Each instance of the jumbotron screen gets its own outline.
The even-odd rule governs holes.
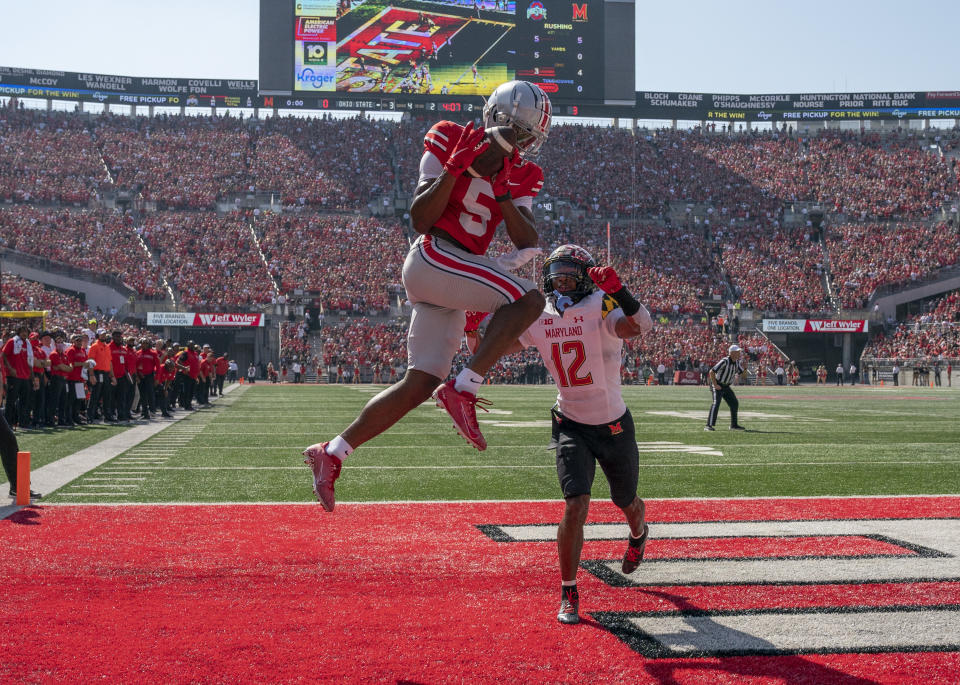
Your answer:
[[[596,0],[349,0],[261,0],[260,93],[292,96],[299,106],[312,107],[315,103],[301,98],[316,95],[328,99],[335,94],[350,94],[363,98],[449,97],[485,96],[505,80],[522,79],[537,83],[558,103],[631,104],[635,98],[633,3]]]

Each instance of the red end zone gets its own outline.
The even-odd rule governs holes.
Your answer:
[[[603,523],[621,523],[620,513],[607,502],[593,503],[580,579],[582,625],[561,627],[555,620],[559,592],[555,545],[549,538],[562,510],[562,503],[341,504],[332,516],[315,506],[40,507],[23,510],[1,522],[3,596],[2,681],[85,681],[103,677],[134,681],[190,681],[651,682],[954,682],[960,669],[960,578],[949,574],[957,558],[929,532],[960,518],[960,497],[647,502],[652,538],[645,563],[628,580],[597,569],[620,556],[623,547]],[[753,569],[769,563],[772,577],[761,582],[644,583],[648,579],[703,573],[719,582],[731,568]],[[775,580],[778,574],[806,572],[811,566],[829,574],[844,565],[871,578],[838,582]],[[889,560],[927,570],[930,578],[882,578]],[[803,631],[814,620],[804,645],[839,644],[835,651],[791,648],[789,625]],[[865,639],[861,634],[886,618],[905,616],[908,622]],[[916,643],[926,624],[953,640],[924,647]],[[670,655],[685,649],[722,655],[679,658]],[[847,617],[863,629],[842,635]],[[823,536],[806,529],[827,522]]]

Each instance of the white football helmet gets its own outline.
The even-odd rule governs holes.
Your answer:
[[[534,158],[547,138],[551,123],[551,104],[548,97],[539,86],[525,81],[515,80],[502,84],[495,89],[484,105],[483,112],[484,128],[505,125],[513,126],[517,134],[517,146],[523,158]]]

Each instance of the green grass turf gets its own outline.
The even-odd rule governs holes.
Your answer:
[[[960,391],[951,389],[808,386],[800,388],[737,387],[746,433],[731,432],[725,404],[715,433],[702,431],[710,397],[706,389],[686,387],[627,387],[624,395],[635,419],[639,443],[671,442],[679,445],[641,445],[639,494],[643,497],[688,497],[901,494],[943,494],[960,492]],[[52,502],[312,501],[311,478],[299,452],[310,443],[331,438],[349,423],[378,388],[370,386],[246,386],[231,394],[217,410],[194,414],[50,496]],[[551,499],[559,497],[553,453],[547,450],[549,410],[556,396],[553,387],[492,386],[483,391],[497,413],[480,414],[483,430],[489,446],[482,454],[470,448],[456,435],[446,414],[430,404],[418,408],[391,429],[360,448],[346,462],[336,490],[339,502],[389,500]],[[593,496],[606,498],[609,489],[598,468]]]
[[[39,430],[19,431],[15,433],[20,451],[27,451],[31,453],[31,469],[34,470],[125,431],[128,427],[109,424],[95,424],[68,428],[47,428]],[[8,482],[5,473],[0,469],[0,483]]]

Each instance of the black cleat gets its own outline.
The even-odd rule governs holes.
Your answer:
[[[733,425],[730,428],[730,430],[746,431],[746,428],[740,425]]]
[[[638,567],[644,556],[645,547],[648,537],[648,525],[645,523],[641,537],[634,539],[628,535],[628,547],[625,553],[622,564],[622,572],[625,574],[631,574]]]
[[[579,594],[576,586],[562,586],[562,598],[560,608],[557,617],[558,621],[564,624],[576,624],[580,622],[579,612]]]
[[[715,431],[715,429],[713,426],[709,426],[709,425],[704,427],[704,431]]]
[[[38,492],[31,490],[30,495],[31,500],[34,499],[42,499],[42,494]],[[9,492],[9,496],[14,498],[17,496],[17,492],[15,488],[10,488]]]

